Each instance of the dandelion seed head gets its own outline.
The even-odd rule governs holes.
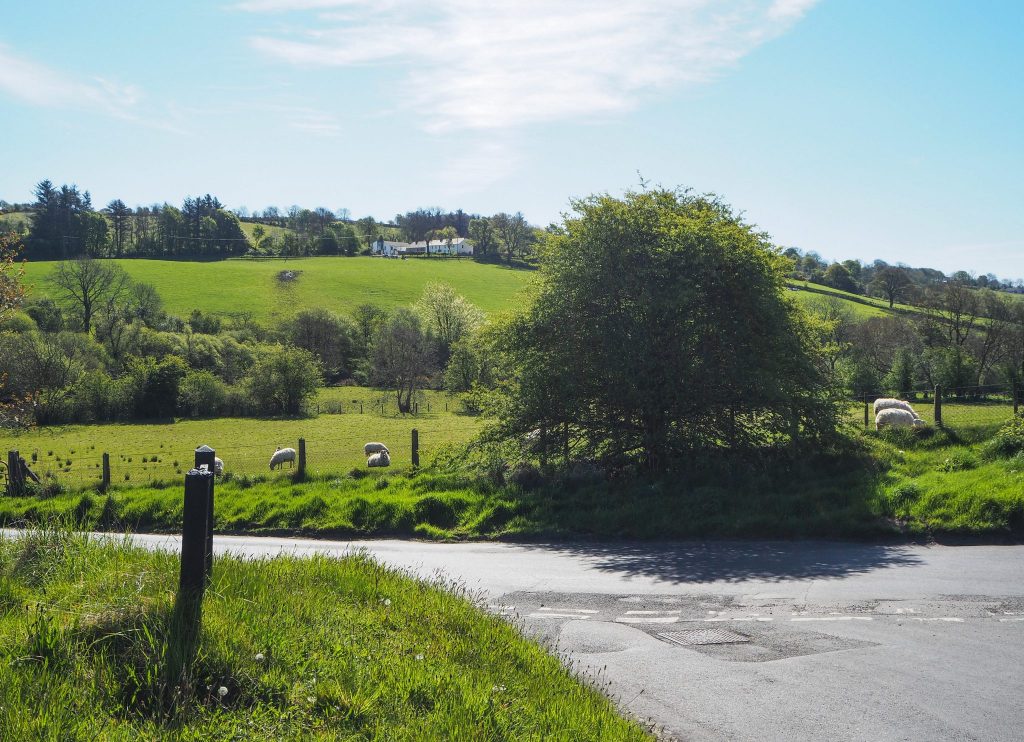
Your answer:
[[[220,686],[217,691],[219,696],[223,699],[228,693],[228,689],[224,686]]]

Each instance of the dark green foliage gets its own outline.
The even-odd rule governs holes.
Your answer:
[[[256,408],[268,413],[296,415],[301,413],[305,404],[309,402],[323,382],[322,369],[316,357],[309,351],[291,346],[277,346],[261,353],[250,370],[246,380],[252,402]]]
[[[991,457],[1010,458],[1024,451],[1024,417],[1016,416],[1002,427],[998,431],[988,442],[984,448],[985,454]]]
[[[629,193],[622,200],[600,195],[573,203],[577,214],[567,219],[563,230],[548,237],[542,265],[542,281],[535,303],[501,331],[497,346],[505,353],[507,394],[501,413],[500,435],[515,436],[538,430],[538,447],[551,456],[564,456],[566,448],[612,464],[633,460],[652,471],[663,471],[701,450],[718,448],[753,449],[789,443],[794,433],[809,440],[834,433],[837,418],[826,380],[815,363],[815,341],[803,315],[783,294],[785,262],[766,240],[717,199],[667,191]]]

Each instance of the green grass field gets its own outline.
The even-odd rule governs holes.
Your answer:
[[[467,442],[480,428],[480,419],[453,411],[445,413],[443,394],[428,395],[425,399],[436,399],[427,413],[425,401],[416,416],[400,416],[391,408],[383,415],[372,405],[378,397],[349,388],[343,399],[365,398],[362,414],[348,401],[345,414],[322,414],[314,418],[282,419],[222,418],[203,420],[182,419],[172,423],[141,423],[52,426],[21,433],[0,430],[0,451],[18,450],[37,474],[43,477],[51,474],[70,487],[93,486],[100,480],[102,453],[110,454],[113,482],[139,485],[152,481],[179,479],[192,465],[194,448],[209,444],[226,463],[227,470],[237,474],[269,474],[269,459],[277,447],[297,448],[299,437],[306,440],[309,471],[316,473],[343,473],[366,463],[361,447],[369,440],[382,441],[390,448],[394,469],[411,465],[411,429],[418,429],[421,460],[427,464],[444,445]]]
[[[849,293],[829,287],[802,281],[788,280],[787,285],[798,290],[792,293],[804,307],[820,300],[824,297],[833,297],[843,300],[848,306],[858,321],[874,317],[891,316],[897,313],[908,312],[915,313],[919,312],[918,308],[904,304],[896,303],[891,311],[887,301],[878,298]]]
[[[577,679],[557,658],[523,637],[513,624],[479,609],[460,586],[419,581],[386,568],[359,553],[343,558],[249,560],[218,556],[202,608],[202,630],[193,653],[182,639],[183,620],[173,612],[180,560],[173,554],[138,551],[119,541],[103,543],[64,531],[31,531],[17,539],[0,539],[0,739],[9,740],[310,740],[652,740],[639,724],[620,717],[608,697]]]
[[[8,213],[0,214],[0,221],[11,225],[17,227],[23,226],[27,229],[31,221],[29,212],[10,212]]]
[[[249,311],[260,322],[284,319],[305,308],[322,307],[344,314],[363,303],[373,303],[386,308],[414,303],[429,282],[446,282],[487,313],[495,312],[511,307],[530,280],[533,273],[468,260],[438,259],[391,260],[378,258],[358,257],[354,258],[314,258],[262,261],[187,262],[148,260],[116,260],[134,279],[154,285],[163,299],[168,312],[185,318],[194,309],[225,315]],[[50,296],[53,292],[44,279],[55,267],[51,262],[30,262],[26,267],[25,283],[29,286],[30,297]],[[277,274],[283,270],[298,271],[297,279],[285,283],[276,279]]]

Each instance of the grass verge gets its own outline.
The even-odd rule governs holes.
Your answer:
[[[478,609],[460,589],[410,579],[358,553],[344,558],[249,560],[219,558],[203,607],[203,627],[195,659],[174,677],[166,670],[175,653],[173,603],[179,561],[175,555],[143,552],[118,542],[99,543],[64,530],[34,530],[17,539],[0,540],[0,739],[113,740],[156,739],[349,739],[372,740],[474,739],[569,739],[648,740],[641,726],[618,716],[608,698],[579,680],[543,649],[521,637],[513,626]]]
[[[970,427],[877,433],[848,426],[843,443],[836,452],[813,452],[797,457],[702,459],[700,469],[660,480],[626,478],[609,481],[593,468],[578,466],[563,472],[544,472],[520,463],[488,461],[474,469],[446,471],[437,466],[418,471],[402,464],[387,470],[368,470],[360,464],[344,472],[316,473],[300,482],[290,473],[234,474],[218,483],[215,527],[219,532],[352,538],[407,537],[441,540],[484,539],[531,540],[550,538],[636,539],[724,538],[934,538],[950,536],[1004,540],[1024,537],[1024,455],[1012,448],[994,456],[991,442],[1001,424],[981,422]],[[179,532],[182,514],[181,478],[170,478],[144,486],[117,485],[106,493],[45,488],[27,497],[0,497],[0,525],[40,524],[69,519],[88,529]]]

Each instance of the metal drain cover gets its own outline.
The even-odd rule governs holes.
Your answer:
[[[739,643],[750,642],[749,637],[727,629],[699,629],[658,633],[657,637],[665,641],[683,646],[694,646]]]

